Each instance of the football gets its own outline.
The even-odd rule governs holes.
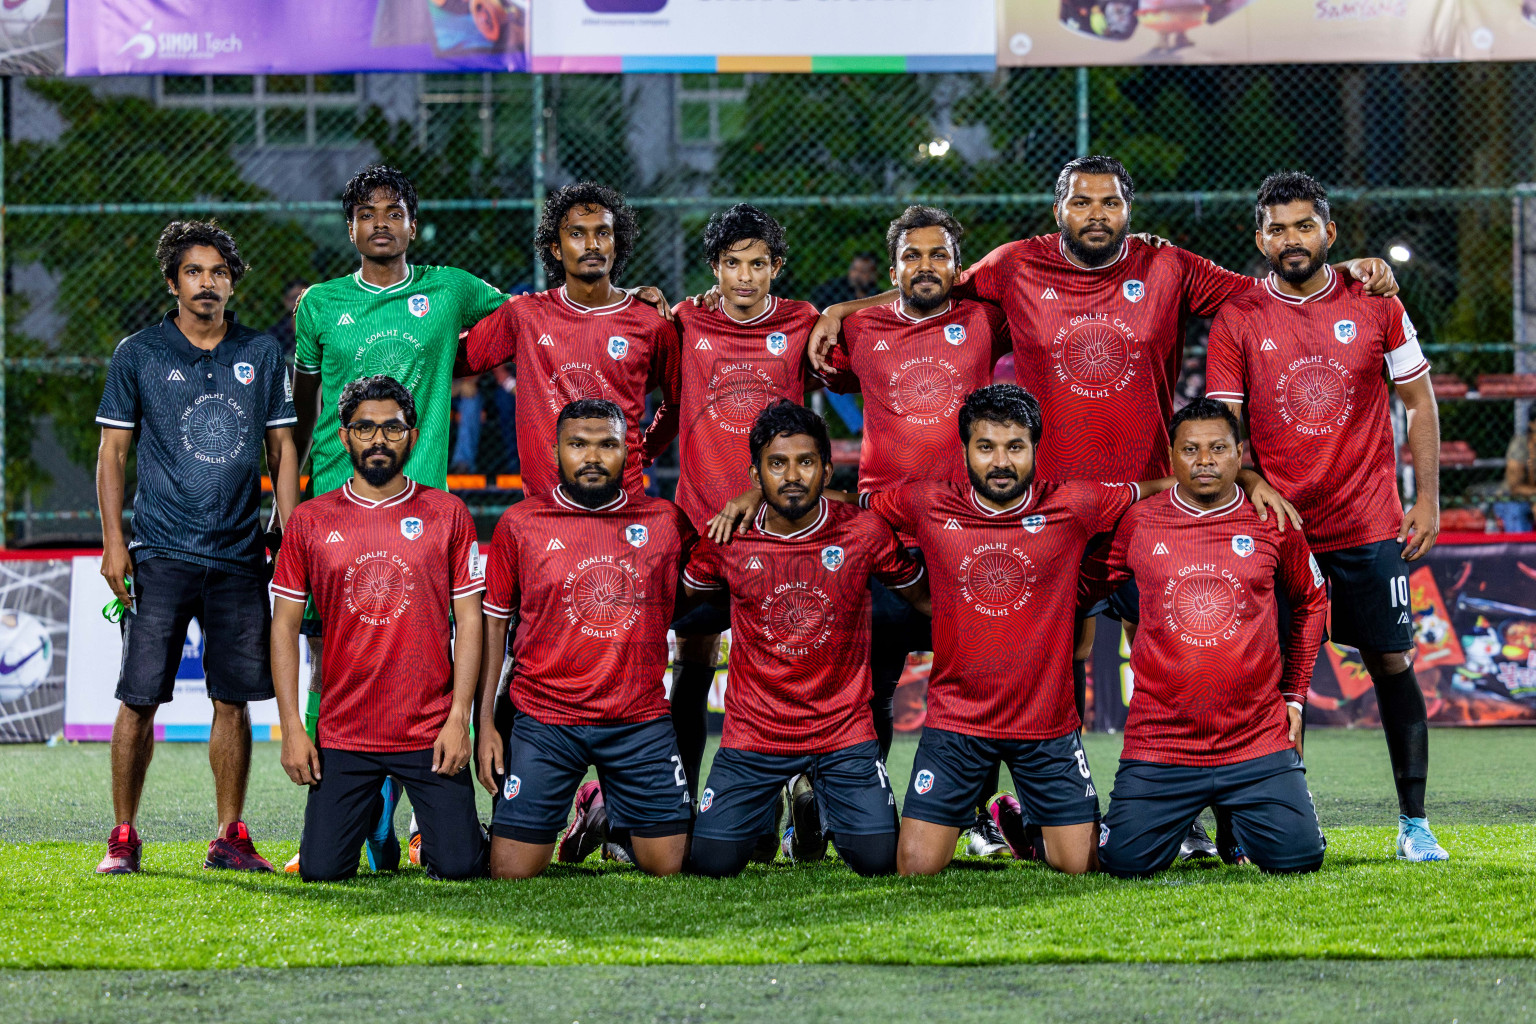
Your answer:
[[[16,702],[37,688],[49,675],[53,659],[53,647],[48,628],[36,617],[24,612],[5,610],[0,612],[0,702]]]

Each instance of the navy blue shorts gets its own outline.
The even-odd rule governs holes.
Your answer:
[[[1100,828],[1099,859],[1103,871],[1121,877],[1145,876],[1168,868],[1173,862],[1191,825],[1207,805],[1229,814],[1234,838],[1252,862],[1265,871],[1295,872],[1316,870],[1322,863],[1325,847],[1300,756],[1292,749],[1228,765],[1196,767],[1127,760],[1121,760],[1107,811]]]
[[[1043,827],[1067,826],[1093,822],[1098,814],[1097,796],[1078,731],[1044,741],[994,740],[925,726],[914,758],[912,780],[903,802],[902,817],[963,829],[975,820],[977,804],[991,795],[980,792],[986,778],[999,762],[1007,764],[1027,820]]]
[[[163,555],[136,560],[133,584],[134,607],[125,613],[121,625],[123,643],[120,676],[115,697],[133,707],[171,703],[191,619],[197,618],[203,634],[203,666],[208,696],[213,700],[234,703],[268,700],[275,696],[269,662],[270,634],[270,600],[264,578],[230,573]]]
[[[685,613],[674,618],[670,628],[679,636],[714,636],[728,631],[731,626],[729,605],[716,605],[706,597]]]
[[[1409,606],[1408,566],[1402,555],[1402,546],[1394,538],[1374,543],[1314,555],[1316,562],[1328,581],[1331,610],[1330,638],[1333,642],[1367,652],[1388,653],[1410,651],[1415,645],[1412,618]]]
[[[1108,532],[1094,536],[1086,547],[1080,566],[1079,596],[1077,615],[1079,620],[1092,618],[1102,613],[1117,621],[1139,625],[1139,590],[1134,578],[1129,579],[1112,589],[1107,580],[1107,559],[1115,534]]]
[[[492,819],[492,835],[535,845],[553,843],[567,823],[574,795],[591,765],[596,767],[610,824],[645,839],[687,833],[692,804],[670,717],[629,724],[566,726],[546,725],[525,714],[517,712],[507,744],[506,773]]]
[[[912,652],[933,650],[931,631],[932,619],[918,611],[907,601],[872,576],[869,581],[871,596],[871,646],[875,655],[902,656]],[[906,549],[916,558],[922,559],[921,550],[914,547]]]
[[[892,833],[897,830],[896,804],[876,741],[866,741],[830,753],[798,755],[776,755],[722,747],[715,756],[700,803],[694,830],[695,837],[727,841],[754,839],[772,830],[778,794],[794,774],[806,774],[817,797],[823,831],[846,836]]]

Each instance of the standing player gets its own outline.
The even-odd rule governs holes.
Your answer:
[[[760,413],[749,436],[752,482],[762,490],[765,502],[749,526],[726,547],[701,539],[682,576],[690,596],[730,593],[733,646],[723,739],[700,800],[691,853],[691,869],[717,878],[741,872],[763,833],[770,830],[781,791],[792,776],[806,775],[821,807],[823,832],[830,832],[841,858],[862,875],[889,873],[896,867],[896,807],[867,707],[871,694],[868,663],[871,575],[923,607],[928,599],[921,564],[908,555],[884,522],[822,495],[831,473],[829,438],[822,418],[802,407],[781,399]]]
[[[1038,402],[1017,385],[994,384],[971,393],[959,411],[957,426],[966,452],[968,483],[921,481],[862,498],[897,529],[917,539],[930,575],[935,650],[928,691],[929,707],[902,816],[899,870],[904,874],[933,874],[950,863],[960,829],[973,823],[976,795],[998,760],[1008,765],[1028,820],[1041,828],[1047,863],[1064,872],[1079,873],[1092,869],[1097,797],[1080,740],[1070,675],[1071,627],[1079,564],[1090,538],[1111,528],[1138,497],[1166,489],[1171,480],[1136,483],[1048,482],[1036,479],[1034,453],[1045,431]]]
[[[307,881],[343,879],[356,874],[360,849],[375,821],[377,795],[385,778],[401,779],[421,825],[421,861],[435,878],[468,878],[485,871],[485,844],[476,813],[472,778],[463,772],[471,757],[471,711],[479,669],[483,575],[472,517],[460,499],[407,478],[403,472],[419,435],[414,398],[401,383],[382,375],[356,380],[341,392],[338,416],[354,475],[337,489],[301,504],[291,520],[271,585],[277,601],[270,649],[282,723],[282,765],[295,784],[309,786],[298,873]],[[328,631],[326,678],[315,742],[304,730],[298,702],[298,642],[306,595],[313,593]]]
[[[1137,579],[1142,622],[1130,650],[1136,685],[1126,721],[1124,749],[1098,842],[1101,869],[1121,877],[1145,876],[1172,864],[1193,821],[1208,804],[1229,820],[1237,853],[1269,872],[1304,872],[1318,869],[1325,851],[1298,747],[1309,680],[1323,635],[1327,604],[1322,577],[1301,533],[1259,519],[1235,485],[1242,459],[1238,420],[1221,402],[1201,397],[1174,415],[1170,427],[1175,488],[1165,496],[1134,505],[1119,524],[1108,561],[1111,581]],[[1283,659],[1275,640],[1279,627],[1277,597],[1283,590],[1290,609]]]
[[[279,522],[286,521],[297,502],[297,460],[290,432],[294,417],[284,360],[275,338],[238,323],[225,308],[246,268],[230,235],[212,223],[173,222],[162,232],[155,251],[163,278],[178,304],[157,323],[121,341],[111,359],[96,421],[103,428],[96,476],[103,531],[102,574],[123,606],[123,657],[111,754],[115,822],[98,873],[133,873],[140,869],[141,844],[134,825],[153,748],[157,706],[170,701],[190,619],[196,617],[208,638],[204,664],[213,711],[209,745],[219,822],[204,867],[272,871],[271,865],[256,852],[241,818],[252,750],[248,702],[273,697],[270,667],[264,655],[271,621],[265,591],[265,547],[259,519],[261,456],[265,448]],[[131,546],[125,543],[122,522],[127,458],[136,446],[138,479]]]
[[[1208,349],[1207,394],[1240,409],[1246,403],[1255,464],[1301,509],[1307,538],[1331,584],[1333,641],[1359,649],[1376,694],[1400,804],[1397,856],[1418,862],[1449,859],[1428,827],[1424,804],[1428,757],[1427,708],[1412,666],[1415,646],[1407,567],[1431,549],[1438,533],[1438,413],[1426,361],[1407,313],[1397,299],[1366,298],[1358,284],[1342,280],[1325,261],[1336,236],[1325,191],[1315,180],[1297,171],[1267,177],[1258,193],[1256,243],[1273,269],[1262,288],[1223,309],[1213,326]],[[1407,410],[1417,498],[1406,516],[1398,499],[1387,376]]]
[[[626,416],[628,458],[623,485],[631,495],[643,492],[642,469],[672,440],[664,425],[676,420],[667,410],[679,401],[679,375],[676,332],[657,310],[614,285],[632,255],[637,233],[636,216],[618,191],[586,181],[562,187],[547,198],[534,241],[549,278],[559,284],[546,291],[508,301],[469,332],[466,349],[467,369],[478,374],[503,363],[515,363],[519,384],[517,435],[525,497],[548,494],[561,482],[550,442],[558,415],[568,403],[583,398],[604,398],[616,403]],[[641,435],[646,396],[659,387],[663,401],[650,431]]]
[[[606,399],[579,399],[563,408],[557,419],[555,451],[561,484],[549,494],[515,504],[502,515],[490,554],[478,740],[480,780],[493,794],[505,774],[492,825],[491,876],[528,879],[548,866],[572,801],[590,764],[598,770],[608,822],[630,834],[630,860],[652,875],[674,874],[682,868],[693,804],[673,731],[662,680],[667,660],[666,633],[674,608],[679,566],[697,538],[677,505],[625,489],[622,482],[627,459],[625,415]],[[501,737],[493,713],[508,628],[515,611],[517,626],[510,696],[518,712],[509,737]]]
[[[783,226],[754,206],[739,204],[710,218],[703,236],[705,255],[722,297],[713,310],[685,301],[673,309],[680,341],[681,405],[668,408],[672,418],[680,419],[679,450],[681,471],[676,500],[699,532],[705,531],[711,518],[750,485],[748,435],[759,413],[777,398],[803,403],[807,381],[806,344],[819,314],[810,303],[776,298],[770,288],[783,267],[788,251]],[[677,619],[673,627],[679,641],[670,707],[691,792],[698,792],[707,732],[707,698],[719,652],[719,634],[730,625],[725,609],[705,601]],[[677,428],[667,424],[652,428],[668,433]]]
[[[386,374],[405,386],[417,403],[420,440],[404,470],[407,477],[430,488],[445,489],[448,464],[452,373],[460,333],[495,310],[507,296],[473,275],[453,267],[408,264],[407,249],[416,236],[418,201],[414,185],[402,172],[386,166],[371,166],[358,173],[343,187],[342,206],[350,237],[362,260],[354,274],[313,285],[304,294],[295,313],[295,401],[299,418],[295,439],[302,462],[313,454],[310,492],[318,497],[339,488],[353,473],[335,413],[343,387],[361,377]],[[372,867],[390,867],[398,857],[392,823],[397,787],[385,783],[379,825],[366,847]],[[310,643],[311,680],[304,722],[312,732],[321,699],[322,623],[312,604],[305,615],[304,632]]]

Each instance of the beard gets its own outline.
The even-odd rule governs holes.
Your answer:
[[[601,468],[587,465],[580,468],[580,473],[592,468],[598,468],[604,475],[601,483],[594,485],[588,485],[581,482],[578,478],[568,477],[561,471],[562,485],[568,497],[577,504],[585,508],[594,509],[602,507],[615,499],[621,488],[621,480],[611,475]]]
[[[1005,492],[999,493],[990,485],[988,479],[980,476],[968,466],[967,471],[971,484],[978,494],[999,505],[1008,505],[1026,492],[1032,483],[1034,476],[1033,469],[1020,480],[1016,475],[1009,478],[1012,482]]]
[[[1309,260],[1299,267],[1290,270],[1283,261],[1287,255],[1306,251],[1304,247],[1296,246],[1285,249],[1275,258],[1269,260],[1271,267],[1280,278],[1292,285],[1300,285],[1314,276],[1327,260],[1329,249],[1325,242],[1318,253],[1309,253]]]
[[[411,452],[411,447],[408,443],[403,452],[397,455],[395,451],[383,445],[374,445],[360,452],[351,451],[352,463],[355,469],[371,487],[382,487],[399,475]],[[376,464],[367,461],[376,456],[382,456],[386,461]]]
[[[798,492],[786,497],[781,491],[770,499],[765,491],[764,501],[773,507],[780,516],[788,520],[797,520],[807,514],[818,502],[821,496],[819,490],[813,495],[809,489],[804,492]]]
[[[949,300],[950,290],[942,287],[942,283],[935,277],[924,275],[909,283],[912,290],[902,293],[905,304],[920,312],[926,313],[938,308]],[[937,283],[941,285],[941,290],[936,296],[924,297],[915,292],[915,288],[919,281]]]
[[[1102,246],[1095,246],[1085,242],[1063,227],[1061,237],[1064,245],[1078,262],[1089,267],[1096,267],[1107,263],[1118,254],[1124,242],[1129,226],[1128,222],[1112,235]]]

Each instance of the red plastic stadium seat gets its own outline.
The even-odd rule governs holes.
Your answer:
[[[1482,511],[1476,508],[1448,508],[1441,512],[1441,532],[1471,532],[1478,533],[1486,531],[1487,518]]]
[[[1468,384],[1459,377],[1453,374],[1432,374],[1430,378],[1435,395],[1439,399],[1455,399],[1464,398],[1469,390]]]
[[[1517,398],[1536,397],[1536,374],[1524,373],[1520,374],[1484,374],[1477,377],[1477,389],[1481,398]]]
[[[1452,465],[1463,466],[1475,464],[1477,454],[1466,441],[1450,441],[1442,440],[1440,448],[1440,465]],[[1413,461],[1412,452],[1409,446],[1403,445],[1399,452],[1400,461],[1404,465],[1411,465]]]

